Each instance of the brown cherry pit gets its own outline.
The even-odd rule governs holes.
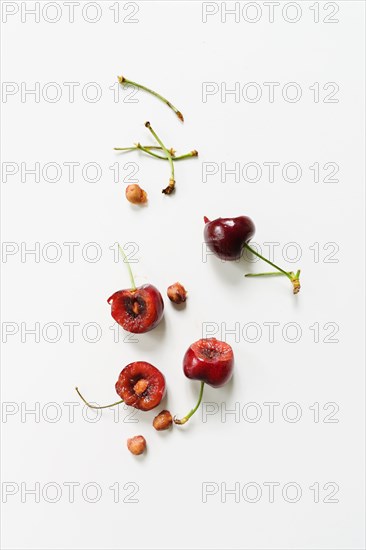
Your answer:
[[[168,297],[173,303],[178,304],[184,303],[186,301],[187,293],[187,292],[182,284],[178,282],[176,282],[168,287],[167,291],[167,295]]]
[[[139,435],[128,439],[127,441],[127,445],[128,449],[131,453],[135,455],[139,455],[143,454],[146,448],[146,442],[145,438],[141,435]]]
[[[162,410],[154,419],[153,422],[153,426],[157,431],[161,431],[169,429],[172,426],[173,422],[173,418],[170,412],[166,410]]]
[[[147,193],[137,184],[132,184],[128,185],[125,191],[125,195],[128,201],[133,204],[145,204],[147,201]]]

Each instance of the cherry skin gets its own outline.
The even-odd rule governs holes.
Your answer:
[[[238,260],[241,256],[244,245],[249,242],[255,232],[255,228],[254,224],[250,218],[246,216],[240,216],[235,218],[221,218],[211,221],[206,217],[204,217],[205,224],[204,233],[204,240],[212,252],[223,260]]]
[[[198,380],[216,388],[223,386],[231,378],[234,364],[234,358],[233,351],[230,345],[214,338],[202,339],[192,344],[188,349],[183,360],[183,367],[184,373],[189,379]]]
[[[116,391],[126,405],[139,409],[143,411],[148,411],[158,406],[165,395],[166,386],[163,374],[155,367],[149,363],[142,361],[138,361],[129,364],[122,370],[116,383]]]
[[[144,333],[149,331],[156,327],[163,317],[164,303],[161,295],[157,288],[149,283],[133,289],[126,289],[115,292],[107,301],[111,306],[111,314],[115,321],[127,331],[133,333]]]

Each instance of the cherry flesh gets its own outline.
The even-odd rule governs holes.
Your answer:
[[[142,361],[138,361],[130,364],[125,367],[120,374],[115,386],[117,394],[121,397],[125,404],[143,411],[148,411],[158,406],[163,398],[166,390],[165,379],[162,373],[155,367],[149,363]]]
[[[111,306],[111,314],[115,321],[127,331],[133,333],[144,333],[149,331],[156,327],[163,317],[164,303],[161,295],[157,288],[150,284],[146,284],[133,289],[126,289],[115,292],[107,301]]]
[[[224,260],[238,260],[241,256],[243,247],[253,236],[255,232],[255,228],[254,224],[250,218],[246,216],[241,216],[234,218],[221,218],[211,221],[206,217],[204,217],[205,224],[204,233],[204,240],[212,252],[220,258]]]

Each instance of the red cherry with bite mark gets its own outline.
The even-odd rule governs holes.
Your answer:
[[[269,260],[264,257],[248,244],[255,232],[255,228],[254,224],[250,218],[246,216],[241,216],[234,218],[221,218],[211,221],[204,215],[205,228],[204,229],[204,240],[212,252],[223,260],[238,260],[241,256],[244,247],[258,257],[269,264],[277,270],[276,272],[271,272],[252,274],[246,274],[246,277],[254,277],[280,275],[285,275],[291,282],[293,286],[293,293],[296,294],[300,291],[300,269],[295,273],[291,271],[287,272]]]
[[[166,387],[165,384],[165,379],[162,373],[155,367],[149,363],[141,361],[128,364],[122,371],[116,383],[116,392],[123,400],[125,404],[144,411],[150,410],[159,405],[164,396]]]
[[[192,344],[188,349],[183,360],[183,369],[186,376],[191,379],[201,381],[201,387],[198,401],[196,407],[189,412],[186,416],[179,420],[175,418],[174,421],[177,424],[185,424],[198,408],[202,400],[204,386],[205,382],[215,388],[221,387],[231,379],[234,363],[234,356],[233,351],[230,345],[214,338],[202,339]]]
[[[118,245],[129,272],[131,283],[131,288],[122,290],[116,292],[107,300],[111,307],[111,314],[115,321],[123,327],[127,331],[133,333],[144,333],[149,331],[156,327],[163,317],[164,305],[163,299],[160,293],[156,287],[150,284],[146,284],[139,287],[136,287],[132,272],[126,256],[122,248]]]
[[[133,333],[144,333],[149,331],[156,327],[163,317],[164,303],[161,295],[157,288],[149,283],[133,289],[126,289],[115,292],[107,301],[111,306],[111,314],[115,321],[127,331]]]
[[[75,388],[82,401],[89,407],[95,409],[102,409],[111,407],[123,403],[143,411],[148,411],[159,405],[165,394],[166,388],[164,375],[155,367],[149,363],[142,361],[137,361],[127,365],[121,372],[115,386],[117,394],[121,397],[121,400],[109,405],[101,406],[92,405],[85,399],[77,388]]]
[[[231,378],[234,364],[233,350],[230,345],[215,338],[210,338],[206,339],[202,339],[192,344],[188,349],[183,360],[183,367],[186,377],[194,380],[198,380],[216,388],[223,386]]]

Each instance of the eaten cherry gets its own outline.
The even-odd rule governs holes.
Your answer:
[[[122,248],[119,245],[119,250],[123,256],[129,271],[131,282],[131,288],[117,291],[107,300],[111,307],[111,314],[115,321],[127,331],[133,333],[144,333],[149,331],[156,327],[163,317],[164,305],[163,299],[160,293],[156,287],[150,284],[146,284],[139,287],[136,287],[133,275],[129,264]]]
[[[143,361],[139,361],[127,365],[122,371],[116,384],[116,392],[123,400],[125,404],[144,411],[150,410],[159,405],[165,394],[166,385],[164,376],[158,369],[149,363]]]
[[[95,409],[102,409],[111,407],[123,403],[127,405],[143,411],[148,411],[158,406],[165,395],[166,387],[164,375],[155,367],[149,363],[142,361],[138,361],[129,364],[122,370],[115,385],[116,392],[122,399],[109,405],[99,406],[93,405],[86,401],[76,386],[76,390],[83,402],[89,407]]]
[[[204,239],[210,250],[221,259],[230,261],[239,259],[244,248],[272,266],[278,271],[253,274],[246,274],[246,277],[254,277],[280,275],[284,275],[289,278],[293,286],[293,293],[296,294],[300,291],[300,269],[295,273],[291,271],[289,272],[285,271],[269,260],[264,257],[248,244],[255,232],[255,228],[254,224],[250,218],[246,216],[241,216],[233,218],[217,218],[211,222],[205,215]]]
[[[184,373],[189,379],[201,381],[201,385],[199,397],[197,404],[186,416],[179,420],[174,418],[175,424],[185,424],[196,411],[199,407],[202,400],[204,385],[205,383],[215,388],[221,387],[229,381],[232,375],[234,364],[234,355],[231,346],[225,342],[220,341],[215,338],[208,338],[199,340],[191,345],[186,352],[183,361],[183,367]]]

